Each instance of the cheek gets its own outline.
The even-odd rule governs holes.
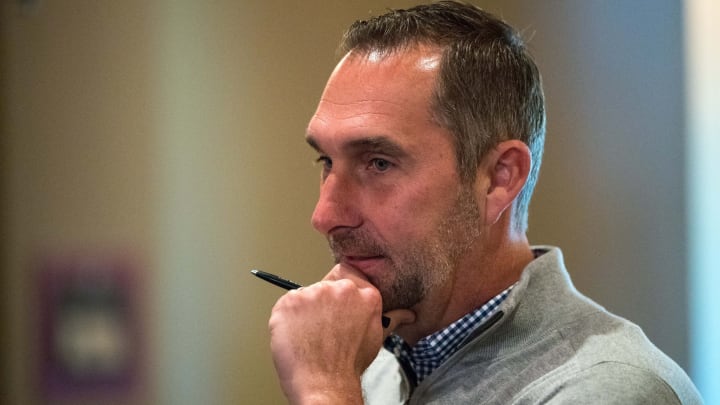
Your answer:
[[[448,187],[434,187],[427,186],[395,193],[393,198],[388,199],[383,207],[379,209],[373,223],[386,241],[403,243],[403,241],[426,239],[435,231],[447,212],[452,201],[456,198],[458,188]]]

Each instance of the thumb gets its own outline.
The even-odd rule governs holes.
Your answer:
[[[394,332],[399,326],[406,325],[414,323],[416,318],[416,314],[412,311],[407,309],[399,309],[386,312],[383,315],[391,320],[388,327],[383,330],[385,338]]]

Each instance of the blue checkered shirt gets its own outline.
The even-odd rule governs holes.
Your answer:
[[[468,335],[496,313],[501,303],[505,300],[515,284],[513,284],[482,306],[474,310],[451,324],[446,328],[423,338],[413,348],[405,343],[402,338],[396,335],[388,336],[383,347],[396,355],[400,362],[414,371],[416,383],[418,384],[461,347],[461,344]]]

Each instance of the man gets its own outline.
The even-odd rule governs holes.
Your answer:
[[[443,2],[394,12],[352,25],[343,40],[344,56],[332,74],[307,129],[307,141],[317,152],[322,169],[320,195],[311,223],[327,237],[337,264],[321,282],[285,294],[275,305],[269,323],[273,356],[282,389],[291,404],[340,404],[383,403],[495,403],[701,403],[696,390],[680,368],[648,342],[638,327],[611,314],[573,290],[558,248],[530,246],[526,237],[528,203],[538,175],[545,133],[544,103],[538,70],[513,28],[473,6]],[[381,314],[391,319],[387,329],[380,324]]]

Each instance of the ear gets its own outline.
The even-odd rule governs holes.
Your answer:
[[[507,208],[511,206],[513,202],[524,186],[528,178],[532,160],[529,148],[526,144],[518,140],[509,140],[500,143],[492,150],[488,154],[482,167],[489,182],[486,197],[486,209],[485,216],[486,224],[490,225],[496,223]]]

